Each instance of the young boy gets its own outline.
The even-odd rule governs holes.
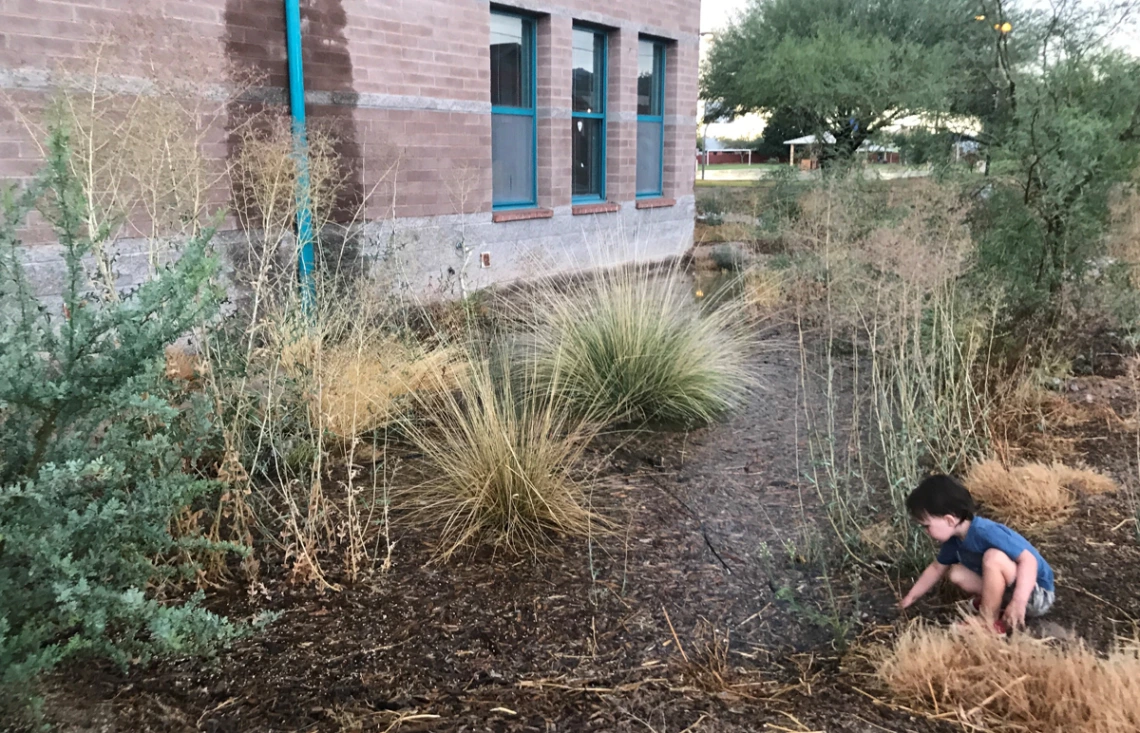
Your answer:
[[[1040,554],[1024,537],[1004,525],[975,515],[976,505],[968,490],[952,477],[934,474],[922,481],[906,500],[906,505],[912,517],[924,527],[928,535],[941,546],[936,558],[925,570],[900,603],[906,609],[927,592],[948,572],[950,581],[972,596],[974,605],[999,634],[1024,625],[1026,616],[1037,617],[1047,613],[1055,601],[1053,571]],[[999,618],[1002,600],[1010,592],[1004,614]]]

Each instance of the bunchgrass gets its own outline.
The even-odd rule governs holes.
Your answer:
[[[472,348],[456,389],[450,377],[436,371],[437,388],[425,390],[431,400],[420,399],[415,414],[405,419],[404,433],[424,459],[423,480],[404,494],[414,513],[439,531],[438,559],[445,560],[463,548],[485,543],[513,554],[537,554],[555,536],[586,536],[602,522],[591,510],[581,468],[584,451],[606,421],[595,412],[584,417],[570,412],[558,398],[541,399],[536,393],[533,370],[512,368],[511,360]]]
[[[679,265],[658,269],[641,264],[601,271],[584,282],[548,286],[539,290],[528,315],[533,339],[536,378],[547,393],[555,393],[580,415],[601,405],[620,422],[696,425],[714,422],[739,406],[755,381],[747,366],[749,338],[743,304],[729,298],[707,307],[697,303]]]

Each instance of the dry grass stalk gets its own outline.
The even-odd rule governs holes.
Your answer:
[[[785,279],[780,273],[764,267],[754,267],[748,269],[742,276],[743,292],[742,296],[744,303],[758,315],[763,315],[771,313],[779,308],[786,302]]]
[[[12,105],[36,145],[44,138],[47,125],[62,124],[69,132],[71,167],[84,192],[85,214],[94,242],[95,283],[108,299],[118,299],[113,266],[116,241],[129,235],[147,240],[149,276],[176,255],[181,242],[198,232],[219,205],[229,170],[225,159],[209,151],[223,142],[229,110],[258,81],[249,74],[236,74],[221,53],[189,32],[172,40],[170,19],[138,12],[125,17],[116,27],[97,29],[95,40],[81,57],[61,62],[50,74],[51,91],[48,121],[37,121],[35,112]],[[177,48],[177,63],[173,63],[167,48]]]
[[[360,343],[350,342],[325,346],[315,370],[311,406],[317,413],[310,418],[341,439],[350,439],[372,431],[396,419],[407,403],[411,393],[446,387],[450,390],[456,388],[464,366],[458,362],[462,355],[454,349],[444,347],[431,349],[405,343],[389,335],[378,333]],[[305,347],[292,346],[282,353],[282,363],[287,373],[296,378],[305,375],[303,360],[312,360],[312,345]]]
[[[238,148],[231,170],[236,213],[246,240],[239,249],[248,259],[236,263],[235,280],[245,295],[240,314],[242,331],[228,346],[230,355],[209,372],[209,387],[227,421],[224,431],[228,454],[238,458],[232,486],[216,514],[243,517],[281,551],[294,579],[334,588],[328,577],[333,557],[350,580],[376,560],[378,523],[386,568],[391,560],[387,492],[397,467],[395,461],[362,475],[355,464],[361,456],[387,457],[385,434],[372,435],[376,445],[365,445],[360,436],[386,423],[404,384],[415,379],[417,365],[395,365],[399,356],[432,364],[426,352],[381,353],[395,332],[390,301],[380,298],[368,277],[348,277],[339,268],[363,273],[363,263],[340,260],[315,278],[315,305],[306,310],[297,287],[297,242],[292,230],[300,201],[309,201],[315,233],[335,241],[351,239],[355,220],[335,230],[331,220],[349,174],[330,131],[311,130],[306,144],[307,180],[299,160],[288,119],[268,113],[246,119],[236,134]],[[217,361],[227,346],[211,334],[202,334],[206,361]],[[348,471],[331,473],[330,448],[343,452]],[[377,187],[393,172],[391,167],[377,180]]]
[[[1122,644],[1102,658],[1079,642],[1063,645],[1019,634],[1008,640],[993,634],[979,624],[959,628],[936,628],[918,624],[904,631],[892,648],[881,655],[877,665],[877,674],[899,701],[927,710],[939,717],[957,719],[970,727],[999,731],[1033,731],[1037,733],[1122,733],[1140,730],[1140,645],[1134,640]]]
[[[427,374],[427,392],[436,395],[429,403],[416,393],[417,404],[423,408],[423,420],[405,420],[405,434],[424,456],[426,480],[404,495],[417,514],[441,532],[437,555],[443,561],[473,542],[486,541],[513,554],[536,553],[556,534],[585,537],[605,523],[591,510],[583,482],[577,475],[586,448],[599,431],[601,423],[571,416],[562,402],[535,391],[534,373],[513,374],[506,358],[486,358],[472,352],[467,363],[467,372],[454,390],[454,378],[437,369]]]
[[[1111,479],[1088,469],[1074,468],[1058,463],[1050,465],[1034,463],[1008,468],[995,460],[987,460],[972,466],[963,481],[974,497],[985,505],[996,517],[1018,529],[1025,531],[1045,528],[1063,523],[1072,513],[1078,493],[1093,494],[1109,492],[1116,489],[1116,485]]]
[[[815,261],[815,279],[822,281],[820,297],[797,300],[797,320],[801,333],[801,381],[810,452],[815,481],[836,531],[845,539],[858,536],[866,523],[862,513],[886,497],[895,509],[894,528],[909,527],[902,501],[932,461],[944,472],[981,457],[989,440],[986,417],[990,402],[985,379],[974,367],[984,363],[993,337],[995,314],[989,299],[965,298],[958,290],[972,244],[961,203],[954,188],[927,181],[885,191],[870,190],[857,179],[834,178],[800,197],[795,233],[804,260]],[[874,496],[882,489],[868,481],[862,440],[876,441],[890,493],[888,497]],[[896,537],[868,536],[863,540],[872,545],[903,546],[897,557],[922,553],[920,537],[895,533]],[[821,355],[805,346],[815,340],[807,331],[816,327],[823,332]],[[840,375],[850,372],[856,393],[848,399]],[[821,400],[807,396],[822,391]],[[869,423],[872,436],[862,436]]]
[[[1133,287],[1140,289],[1140,170],[1138,170],[1133,182],[1115,193],[1110,202],[1110,219],[1111,223],[1107,236],[1107,250],[1112,257],[1128,267],[1130,280]]]

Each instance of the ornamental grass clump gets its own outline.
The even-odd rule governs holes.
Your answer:
[[[513,368],[511,360],[472,349],[461,374],[436,370],[426,375],[422,390],[414,393],[415,409],[406,414],[402,428],[408,440],[423,457],[422,480],[403,493],[414,517],[418,517],[439,532],[438,558],[446,560],[462,548],[484,543],[514,554],[535,554],[557,536],[586,536],[601,523],[590,507],[587,472],[583,466],[584,452],[606,421],[602,413],[590,409],[584,416],[570,410],[558,396],[539,393],[532,370]]]
[[[533,340],[536,376],[547,392],[555,392],[580,414],[601,404],[620,422],[695,425],[711,423],[739,407],[755,382],[747,363],[750,337],[745,325],[749,321],[743,302],[725,297],[707,305],[697,304],[679,266],[662,269],[643,264],[601,271],[583,282],[547,286],[537,292],[529,318]]]

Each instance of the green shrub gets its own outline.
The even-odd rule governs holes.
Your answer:
[[[678,267],[661,270],[648,266],[629,266],[600,272],[580,286],[552,286],[540,292],[532,318],[538,375],[545,384],[581,411],[595,409],[599,404],[628,423],[650,421],[688,425],[712,422],[739,406],[753,381],[747,366],[748,334],[741,326],[744,320],[740,303],[724,301],[715,308],[702,309],[692,298],[690,285]]]
[[[209,547],[199,538],[174,538],[169,528],[178,512],[211,489],[211,483],[187,471],[208,444],[211,425],[206,404],[176,392],[163,373],[163,347],[215,313],[219,295],[211,285],[216,263],[208,250],[209,232],[189,241],[176,262],[131,293],[90,293],[85,258],[96,256],[107,231],[88,231],[82,190],[70,172],[67,134],[58,128],[51,133],[46,171],[22,192],[6,191],[0,221],[0,705],[20,707],[29,682],[40,672],[76,655],[103,655],[123,665],[155,655],[198,653],[238,632],[236,626],[198,607],[198,596],[180,604],[161,602],[144,591],[172,576],[193,574],[183,550]],[[21,264],[17,227],[36,205],[58,235],[66,268],[62,309],[43,303],[32,291]]]

